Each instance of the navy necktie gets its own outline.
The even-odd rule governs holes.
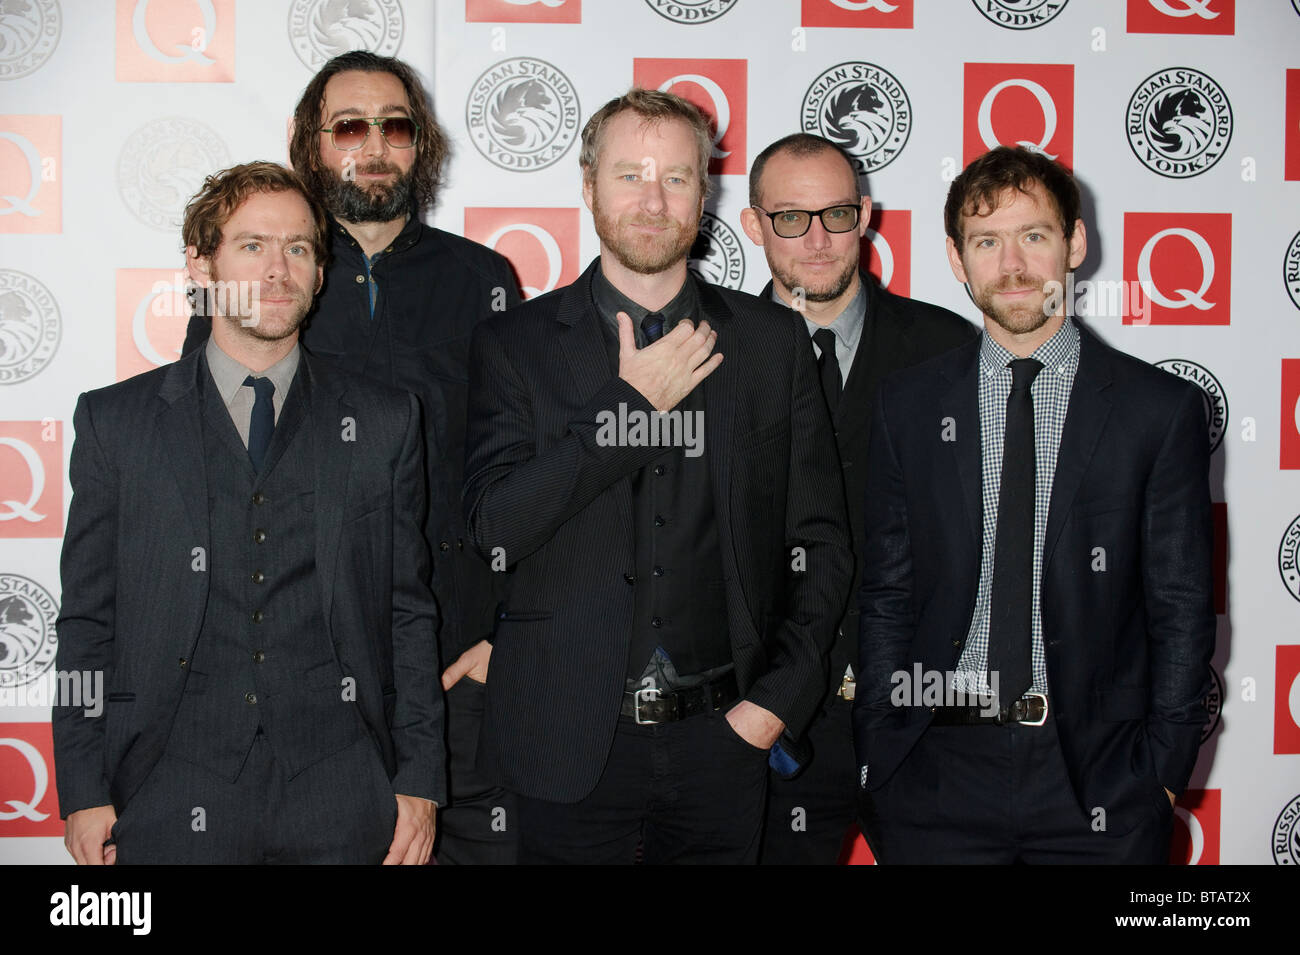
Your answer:
[[[641,320],[641,328],[646,338],[647,344],[652,344],[662,337],[665,322],[663,314],[656,312],[650,312]]]
[[[812,337],[820,352],[818,363],[823,393],[829,410],[833,417],[836,412],[842,389],[841,374],[836,352],[836,334],[829,329],[822,328],[816,331]]]
[[[1031,384],[1043,365],[1035,359],[1014,359],[1010,364],[1013,381],[1007,404],[991,591],[988,670],[999,675],[999,707],[1006,707],[1019,700],[1032,684],[1031,650],[1033,563],[1036,489],[1036,452]]]
[[[255,393],[255,401],[250,417],[248,440],[248,453],[256,471],[260,471],[268,449],[275,424],[273,397],[275,386],[269,378],[247,376],[243,384],[253,388]]]

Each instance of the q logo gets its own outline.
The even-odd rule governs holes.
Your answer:
[[[575,281],[578,275],[578,239],[580,231],[579,211],[575,208],[465,208],[464,236],[497,251],[508,259],[513,268],[526,300]]]
[[[116,79],[120,82],[230,82],[234,81],[235,47],[234,0],[117,0],[116,23]]]
[[[1124,279],[1137,286],[1149,305],[1149,325],[1227,325],[1230,319],[1231,215],[1207,213],[1124,213]],[[1134,316],[1147,313],[1148,309],[1132,309]],[[1135,324],[1135,317],[1124,317],[1124,324]]]
[[[1127,0],[1127,33],[1170,34],[1233,35],[1235,28],[1235,0]]]
[[[633,65],[633,83],[644,88],[673,92],[698,106],[714,123],[713,145],[708,170],[710,174],[744,174],[748,167],[746,152],[747,136],[747,59],[663,59],[635,58]]]
[[[964,70],[964,110],[963,165],[998,145],[1018,145],[1059,161],[1069,169],[1073,163],[1073,64],[982,64],[966,63]]]
[[[1169,862],[1175,865],[1218,865],[1220,861],[1220,837],[1221,789],[1187,789],[1178,799],[1174,808],[1174,814],[1180,825],[1174,825],[1171,840]]]
[[[0,117],[0,233],[61,233],[61,116],[9,115]]]
[[[48,538],[62,536],[62,499],[62,422],[49,419],[45,421],[0,421],[0,538]]]
[[[0,837],[58,836],[63,833],[64,826],[58,815],[52,775],[53,757],[52,731],[50,722],[0,723]]]
[[[33,793],[28,800],[7,799],[3,801],[9,810],[0,809],[0,821],[8,821],[22,818],[36,822],[40,822],[48,818],[49,813],[42,813],[36,808],[43,799],[48,787],[48,771],[44,760],[35,746],[24,740],[13,738],[0,738],[0,747],[8,746],[18,751],[26,760],[31,770],[33,781]]]

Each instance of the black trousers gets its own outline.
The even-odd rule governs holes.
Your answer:
[[[515,864],[517,856],[517,821],[513,794],[483,777],[475,768],[479,731],[486,687],[465,676],[445,694],[445,707],[449,761],[449,804],[438,811],[435,855],[439,864]]]
[[[530,864],[578,863],[583,864],[681,863],[750,864],[756,862],[766,785],[767,753],[744,742],[731,728],[721,710],[676,722],[642,725],[621,717],[607,764],[594,790],[578,803],[564,804],[518,796],[517,814],[520,821],[520,862]]]
[[[763,865],[831,865],[847,854],[858,832],[857,817],[858,774],[853,744],[850,702],[833,696],[809,728],[808,736],[813,752],[812,760],[795,779],[784,779],[772,771],[769,776],[767,809],[759,861]]]
[[[883,864],[1000,864],[1023,863],[1106,864],[1165,864],[1168,859],[1173,813],[1166,803],[1165,812],[1152,807],[1150,818],[1128,833],[1116,837],[1093,829],[1102,819],[1091,817],[1081,808],[1069,781],[1053,718],[1040,727],[1018,725],[930,726],[884,787],[861,796],[863,830],[878,861]]]
[[[288,778],[267,737],[258,734],[240,774],[234,782],[169,752],[163,755],[141,787],[124,808],[112,830],[119,864],[377,864],[384,859],[395,832],[397,809],[392,785],[369,735]]]

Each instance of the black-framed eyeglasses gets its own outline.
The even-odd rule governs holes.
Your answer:
[[[334,148],[345,151],[359,148],[366,142],[371,126],[378,126],[385,141],[392,148],[411,148],[417,144],[421,127],[407,116],[363,118],[354,117],[337,120],[332,126],[320,128],[319,132],[330,132]]]
[[[859,222],[860,206],[856,204],[840,204],[814,211],[791,209],[769,212],[757,206],[751,207],[770,218],[776,236],[784,238],[797,238],[807,234],[814,216],[819,217],[827,233],[846,233],[856,228]]]

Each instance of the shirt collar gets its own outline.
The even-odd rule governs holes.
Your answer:
[[[632,320],[634,327],[639,327],[642,320],[651,311],[632,300],[611,284],[598,267],[592,279],[592,293],[594,302],[599,312],[611,322],[615,321],[617,312],[626,312]],[[681,320],[690,318],[698,312],[698,295],[689,271],[682,287],[671,301],[658,311],[665,319],[665,335]]]
[[[1060,329],[1029,356],[1041,362],[1045,368],[1063,369],[1069,364],[1077,361],[1080,349],[1080,336],[1072,318],[1067,317]],[[982,373],[987,376],[997,375],[1006,370],[1010,363],[1018,357],[992,339],[985,328],[981,336],[980,356]]]
[[[224,404],[228,407],[248,376],[269,378],[275,387],[277,395],[286,396],[296,373],[300,359],[300,347],[296,342],[288,354],[260,374],[253,372],[223,351],[210,335],[206,346],[205,354],[211,374]]]
[[[394,251],[406,249],[418,241],[423,223],[419,216],[408,213],[403,229],[387,248],[371,258],[376,258]],[[332,213],[328,213],[331,234],[336,248],[340,246],[352,249],[363,255],[360,245],[347,229],[344,223]]]

